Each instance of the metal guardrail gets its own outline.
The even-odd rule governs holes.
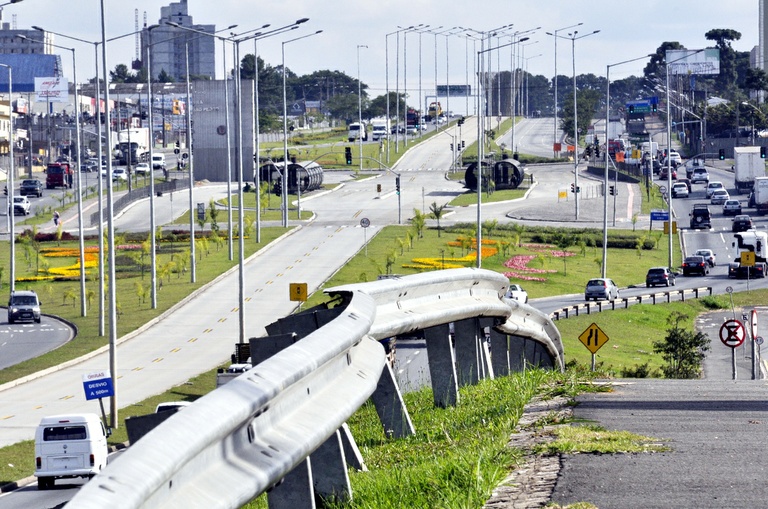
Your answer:
[[[405,436],[412,428],[397,387],[391,387],[394,376],[378,339],[419,330],[426,338],[435,404],[456,404],[459,386],[504,370],[504,362],[514,351],[515,338],[540,344],[537,355],[546,357],[544,365],[563,367],[562,350],[559,333],[546,315],[526,305],[503,299],[509,280],[497,273],[480,269],[455,269],[328,289],[327,293],[338,298],[334,310],[311,310],[268,326],[282,335],[251,339],[251,353],[258,356],[258,345],[269,345],[286,338],[288,344],[243,374],[175,414],[137,442],[80,490],[66,507],[80,509],[127,508],[237,508],[267,490],[270,507],[314,507],[314,496],[351,496],[346,464],[364,468],[354,441],[344,422],[371,397],[389,436]],[[487,333],[498,360],[488,363]],[[518,352],[523,365],[532,351],[529,345]],[[506,372],[514,369],[507,359]],[[454,334],[449,336],[449,324],[453,324]]]
[[[614,310],[618,307],[625,309],[634,304],[641,304],[649,301],[654,305],[660,302],[670,303],[673,296],[678,296],[683,303],[686,299],[686,294],[693,294],[693,298],[700,298],[701,294],[705,293],[710,297],[713,293],[712,287],[698,287],[698,288],[671,290],[606,301],[587,302],[580,304],[559,309],[549,314],[552,320],[568,319],[571,315],[578,316],[583,313],[590,315],[595,307],[597,312],[602,312],[605,307]]]

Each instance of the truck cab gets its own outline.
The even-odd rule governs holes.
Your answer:
[[[72,172],[68,163],[60,163],[52,163],[47,165],[46,172],[46,189],[52,189],[58,187],[72,188]]]
[[[365,125],[357,122],[355,122],[348,125],[348,141],[351,142],[358,140],[360,138],[364,141],[368,141],[368,138],[366,130]]]

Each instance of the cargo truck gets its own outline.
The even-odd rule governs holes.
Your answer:
[[[134,165],[145,160],[149,151],[150,137],[149,128],[132,128],[121,130],[118,134],[118,141],[117,152],[119,164],[124,165],[130,164]]]
[[[765,278],[768,267],[766,256],[766,250],[768,250],[768,233],[759,231],[753,229],[734,234],[735,242],[732,243],[735,250],[734,262],[729,263],[728,277],[732,278]],[[741,264],[742,253],[752,253],[754,256],[752,265],[745,265]]]
[[[372,129],[371,131],[372,141],[379,141],[387,138],[390,130],[389,121],[384,119],[376,119],[371,122]]]
[[[364,141],[368,140],[365,124],[355,122],[348,125],[348,141],[351,142],[358,140],[360,137]]]
[[[758,215],[763,215],[768,213],[768,177],[755,177],[754,184],[753,193],[749,203],[750,206],[754,206],[757,210]]]
[[[736,189],[739,194],[753,192],[756,177],[765,177],[765,161],[761,158],[760,147],[753,146],[747,147],[734,147],[734,171],[735,185]]]

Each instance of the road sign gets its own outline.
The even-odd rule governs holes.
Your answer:
[[[368,228],[370,225],[370,220],[367,218],[362,218],[360,221],[360,223],[361,227],[366,228]]]
[[[755,252],[746,251],[741,253],[740,260],[740,265],[750,267],[755,265]]]
[[[98,399],[101,398],[114,396],[114,388],[111,376],[108,370],[85,373],[82,377],[86,400]]]
[[[579,339],[591,353],[595,354],[609,339],[607,335],[593,322],[579,337]]]
[[[668,221],[669,219],[669,213],[667,210],[655,209],[651,211],[651,220],[654,221]]]
[[[751,312],[751,336],[753,340],[755,340],[757,336],[757,311],[753,309]]]
[[[745,328],[741,322],[737,320],[728,320],[722,324],[719,331],[719,336],[722,343],[728,347],[735,348],[741,345],[744,341],[746,334]]]
[[[757,345],[762,345],[764,341],[763,337],[761,336],[757,336],[755,342],[756,340]]]
[[[290,300],[292,301],[305,302],[307,299],[308,290],[307,289],[307,283],[292,283],[289,285],[290,289]]]

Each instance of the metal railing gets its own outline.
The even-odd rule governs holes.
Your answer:
[[[113,202],[113,209],[115,215],[123,210],[132,203],[141,199],[149,198],[149,186],[139,188],[134,189],[124,194]],[[159,197],[164,193],[168,193],[190,188],[188,180],[181,180],[175,179],[170,181],[155,184],[155,192]],[[99,215],[97,211],[90,215],[90,226],[98,224]],[[104,210],[104,220],[107,221],[106,212]]]
[[[239,507],[267,490],[270,506],[310,507],[314,496],[351,496],[346,464],[361,466],[362,459],[344,422],[371,397],[388,435],[397,437],[413,432],[383,348],[376,339],[422,330],[426,338],[435,404],[456,404],[457,387],[505,370],[505,361],[517,350],[521,357],[513,363],[506,361],[507,373],[531,354],[531,347],[515,350],[516,339],[541,345],[537,352],[545,365],[563,368],[561,337],[548,317],[530,306],[503,299],[509,282],[502,274],[481,269],[454,269],[329,289],[325,292],[336,298],[336,307],[316,309],[281,320],[266,329],[275,336],[251,339],[251,351],[286,338],[285,347],[255,364],[253,368],[167,419],[123,453],[120,458],[89,482],[68,504],[68,508],[189,508]],[[488,362],[487,333],[498,361]]]

